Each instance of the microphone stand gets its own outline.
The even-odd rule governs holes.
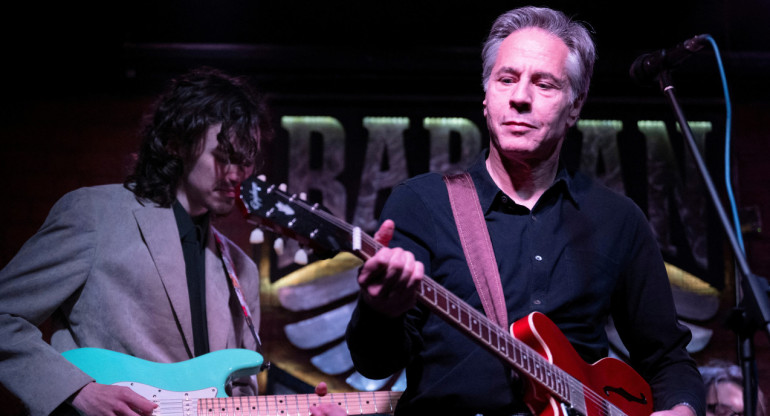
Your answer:
[[[738,353],[744,380],[744,414],[750,416],[756,415],[757,399],[756,360],[754,353],[753,335],[756,330],[763,327],[770,337],[770,302],[768,298],[770,291],[766,280],[755,275],[751,272],[744,254],[740,249],[734,229],[730,224],[712,180],[693,137],[692,131],[676,98],[669,70],[664,70],[658,76],[662,92],[669,102],[675,114],[692,155],[696,161],[697,167],[703,179],[728,239],[738,266],[735,279],[736,301],[737,305],[731,312],[726,324],[738,335]],[[737,293],[742,289],[742,299]]]

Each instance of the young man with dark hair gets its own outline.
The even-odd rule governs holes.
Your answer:
[[[42,227],[0,273],[0,382],[21,399],[32,416],[78,412],[88,415],[152,414],[155,404],[127,387],[100,384],[60,355],[64,351],[85,347],[107,349],[150,361],[164,363],[185,361],[218,349],[239,348],[254,350],[258,345],[259,311],[259,276],[254,262],[210,224],[211,217],[229,214],[239,196],[241,181],[252,173],[271,134],[267,114],[256,92],[244,78],[233,77],[215,69],[202,68],[176,78],[158,100],[148,120],[135,170],[126,183],[82,188],[67,194],[56,203]],[[233,381],[233,395],[256,395],[256,382],[252,376]],[[45,341],[38,326],[48,319],[51,323],[50,344]],[[233,291],[232,274],[239,283],[244,305]],[[242,310],[251,312],[250,320]]]

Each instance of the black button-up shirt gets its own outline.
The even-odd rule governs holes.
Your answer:
[[[195,356],[199,356],[209,352],[209,344],[207,327],[205,269],[205,251],[208,235],[209,218],[208,214],[193,219],[177,200],[172,205],[180,236],[185,263],[192,322]]]
[[[667,408],[684,401],[698,406],[704,401],[700,375],[685,349],[690,339],[689,331],[678,325],[662,256],[641,210],[629,199],[595,183],[586,176],[560,169],[552,186],[541,197],[531,211],[504,194],[488,175],[483,154],[469,170],[478,194],[498,263],[510,324],[533,311],[541,311],[555,322],[584,360],[592,363],[608,354],[608,341],[603,328],[612,315],[636,369],[653,387],[656,408]],[[396,414],[509,414],[523,410],[521,392],[508,368],[466,336],[420,305],[401,319],[386,319],[359,302],[348,329],[348,343],[357,369],[364,375],[378,379],[407,366],[407,389]],[[411,251],[425,266],[425,273],[483,313],[483,309],[463,253],[442,175],[430,173],[413,178],[393,189],[380,218],[394,220],[397,231],[391,244]]]

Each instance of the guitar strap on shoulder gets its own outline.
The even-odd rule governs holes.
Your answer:
[[[498,268],[485,220],[473,181],[469,173],[465,172],[460,174],[444,176],[455,221],[465,256],[486,315],[504,329],[508,326],[507,312]]]
[[[253,323],[251,311],[242,293],[239,281],[231,262],[227,246],[223,243],[222,238],[218,231],[212,229],[212,234],[214,235],[216,243],[218,249],[226,271],[231,281],[233,289],[243,311],[245,320],[256,343],[256,351],[263,356],[261,340]],[[264,361],[262,365],[262,370],[266,369],[270,366],[270,362]]]

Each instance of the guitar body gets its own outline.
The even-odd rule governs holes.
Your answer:
[[[108,350],[93,348],[81,348],[63,352],[64,357],[101,384],[113,384],[128,382],[149,385],[171,391],[191,391],[207,389],[207,397],[227,397],[225,388],[228,378],[245,376],[256,374],[263,362],[262,356],[254,351],[242,349],[231,349],[216,351],[186,361],[175,363],[159,363],[147,361],[128,355]]]
[[[187,361],[175,363],[159,363],[147,361],[121,353],[95,348],[82,348],[63,352],[64,357],[101,384],[125,386],[159,406],[152,412],[154,416],[173,415],[198,416],[266,416],[307,414],[309,408],[325,404],[334,404],[343,408],[347,415],[392,414],[401,392],[384,391],[343,393],[329,393],[323,397],[313,394],[228,397],[224,389],[229,378],[253,375],[259,371],[263,361],[261,355],[253,351],[242,349],[230,349],[215,351]]]
[[[566,372],[581,383],[575,383],[585,396],[587,416],[602,416],[617,413],[612,409],[604,409],[603,399],[611,403],[627,415],[649,416],[653,411],[652,394],[647,382],[629,366],[620,360],[609,358],[602,359],[593,364],[586,363],[577,353],[557,326],[542,313],[534,312],[512,324],[510,328],[511,334],[534,350],[548,361]],[[546,389],[529,379],[529,384],[525,396],[525,401],[535,415],[546,416],[567,416],[567,409]],[[602,400],[590,400],[598,395]]]

